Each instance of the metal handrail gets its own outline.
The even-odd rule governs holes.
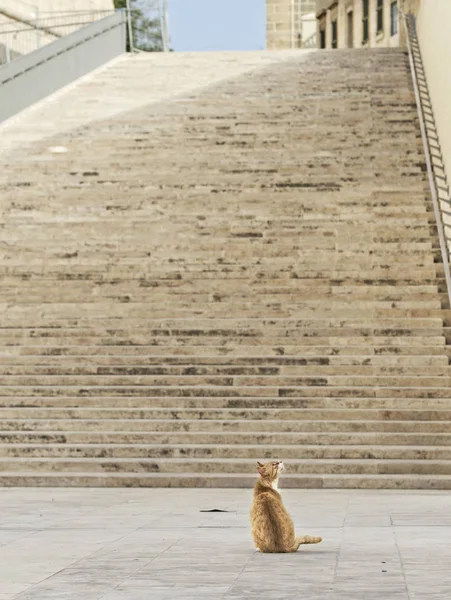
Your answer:
[[[40,29],[57,37],[63,37],[64,34],[56,32],[56,29],[66,27],[80,27],[110,15],[114,14],[115,10],[108,10],[104,11],[89,11],[40,13],[39,21],[30,21],[22,18],[19,25],[13,26],[8,23],[0,23],[0,34],[4,33],[11,34],[16,34],[32,30]]]
[[[75,11],[40,13],[39,18],[31,20],[27,17],[10,16],[3,9],[1,13],[7,15],[10,20],[0,24],[0,66],[36,50],[94,22],[115,14],[115,10],[99,11]]]
[[[440,202],[445,202],[451,206],[444,163],[441,152],[439,138],[436,126],[419,44],[416,28],[416,19],[412,13],[406,14],[402,12],[403,21],[406,35],[406,41],[419,119],[434,212],[436,220],[441,253],[449,301],[451,307],[451,284],[450,257],[448,244],[451,244],[451,238],[447,238]]]
[[[302,43],[302,48],[316,48],[317,44],[317,36],[316,32],[309,37],[304,41]]]

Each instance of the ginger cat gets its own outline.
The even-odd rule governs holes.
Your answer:
[[[306,536],[296,538],[293,521],[284,506],[278,488],[278,481],[279,475],[284,468],[283,461],[272,461],[265,464],[257,463],[260,476],[254,488],[254,498],[250,514],[252,533],[255,545],[260,552],[269,553],[277,553],[296,552],[301,544],[313,544],[321,542],[323,538]]]

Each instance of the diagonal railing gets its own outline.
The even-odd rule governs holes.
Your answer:
[[[114,14],[115,10],[103,11],[71,11],[44,13],[20,12],[13,12],[0,7],[0,11],[8,20],[0,24],[0,65],[32,52],[89,24]]]
[[[113,14],[83,27],[12,61],[8,64],[0,65],[0,122],[5,121],[22,110],[29,107],[69,84],[100,67],[124,53],[126,49],[125,11],[118,11]]]
[[[451,239],[451,204],[450,193],[435,119],[417,33],[415,16],[411,13],[407,14],[402,14],[405,29],[407,46],[418,112],[433,205],[438,231],[441,253],[449,300],[451,307],[451,282],[450,261]]]

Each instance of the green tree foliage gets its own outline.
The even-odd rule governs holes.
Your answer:
[[[137,0],[130,0],[132,19],[133,46],[137,49],[149,52],[163,51],[163,41],[160,22],[158,18],[148,18],[144,12],[137,5]],[[114,5],[116,9],[127,9],[127,0],[114,0]],[[127,49],[130,50],[130,44],[128,39],[127,44]]]

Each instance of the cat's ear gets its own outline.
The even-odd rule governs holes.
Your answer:
[[[264,466],[264,464],[263,464],[258,461],[257,462],[258,467],[260,467],[260,468]]]

